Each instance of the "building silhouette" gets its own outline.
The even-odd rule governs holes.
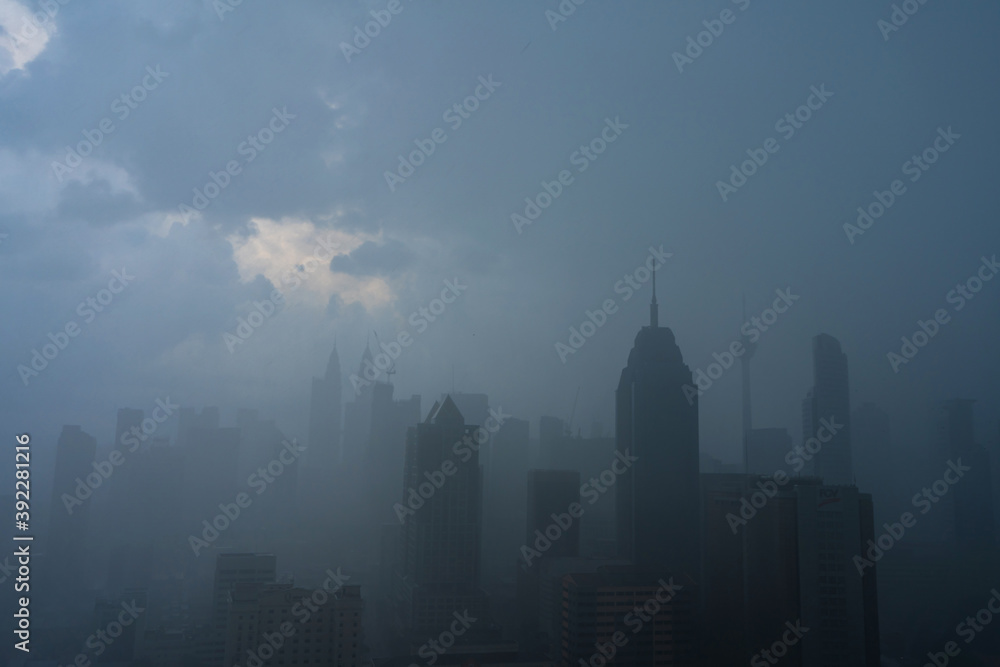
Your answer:
[[[615,482],[619,555],[641,568],[661,568],[677,577],[700,578],[700,522],[696,510],[699,497],[699,433],[697,396],[691,403],[683,394],[683,385],[692,385],[692,373],[685,363],[672,331],[659,325],[654,276],[654,288],[650,312],[650,324],[640,329],[621,375],[616,394],[616,447],[621,454],[637,457],[636,463]]]
[[[839,341],[827,334],[821,334],[814,337],[812,347],[813,373],[813,387],[808,391],[803,403],[803,442],[816,437],[824,419],[842,426],[829,442],[825,443],[812,461],[812,473],[822,478],[826,484],[849,485],[854,483],[853,475],[850,418],[851,418],[847,359],[841,348]]]
[[[311,384],[309,422],[308,451],[305,456],[312,479],[313,486],[322,486],[322,481],[331,479],[340,462],[341,454],[342,390],[341,370],[337,348],[335,343],[322,378],[313,377]]]
[[[408,431],[403,489],[404,502],[413,497],[408,507],[416,507],[404,520],[401,537],[401,551],[396,596],[396,635],[404,642],[416,641],[418,646],[427,637],[436,636],[452,622],[454,611],[468,610],[476,618],[483,618],[487,612],[486,596],[480,586],[481,479],[477,450],[467,444],[476,442],[476,428],[467,425],[455,402],[448,396],[432,407],[425,420]],[[440,473],[437,485],[433,480],[435,473]]]

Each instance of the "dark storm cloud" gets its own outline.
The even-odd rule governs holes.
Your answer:
[[[156,395],[164,384],[179,385],[187,404],[273,405],[292,433],[302,419],[302,397],[272,387],[299,386],[324,363],[336,334],[351,368],[371,328],[388,340],[451,279],[459,278],[469,289],[397,363],[399,392],[433,394],[450,386],[453,364],[468,388],[491,393],[525,416],[568,414],[577,386],[592,418],[612,424],[611,393],[638,328],[648,317],[648,291],[639,292],[563,367],[553,349],[655,245],[675,254],[657,278],[662,324],[672,327],[689,366],[704,368],[739,328],[741,293],[754,313],[787,286],[803,296],[794,313],[762,337],[753,364],[760,423],[794,426],[809,378],[809,339],[824,330],[839,338],[851,361],[852,388],[860,399],[888,395],[902,415],[911,398],[965,392],[994,407],[997,360],[975,345],[1000,332],[995,311],[976,301],[908,367],[906,381],[891,373],[884,357],[1000,239],[990,197],[997,143],[992,114],[997,95],[980,63],[995,59],[997,10],[930,3],[886,41],[877,24],[891,9],[869,4],[590,2],[552,28],[545,3],[413,3],[348,63],[340,46],[379,3],[242,3],[220,20],[211,2],[67,3],[54,19],[58,29],[36,59],[0,78],[0,263],[5,286],[0,305],[18,321],[0,333],[7,360],[0,421],[108,422],[115,406],[138,391]],[[270,281],[242,274],[232,243],[254,217],[359,235],[361,246],[329,263],[336,276],[373,280],[358,289],[368,305],[335,292],[280,312],[231,356],[221,340],[252,301],[266,296]],[[22,356],[122,265],[142,268],[128,294],[26,392],[14,370]],[[852,246],[842,228],[902,174],[902,164],[949,124],[963,137]],[[738,439],[738,381],[728,373],[702,400],[705,449],[731,454]],[[65,181],[57,182],[51,166],[107,116],[116,128]],[[449,135],[402,186],[390,193],[383,176],[440,127]],[[509,218],[570,169],[575,181],[519,236]],[[242,166],[198,217],[169,227],[177,212],[236,159]],[[771,138],[781,144],[736,193],[721,202],[717,186]],[[679,71],[674,56],[727,7],[737,19]],[[617,116],[630,127],[580,173],[571,158]],[[823,84],[834,95],[788,139],[774,126]],[[502,85],[454,131],[444,115],[491,75]],[[266,128],[274,108],[296,115],[249,163],[240,146]],[[170,74],[123,118],[112,106],[141,84],[149,66]],[[69,389],[98,370],[109,381],[85,395]],[[280,234],[261,248],[284,259]],[[976,368],[976,378],[960,378],[959,368]]]

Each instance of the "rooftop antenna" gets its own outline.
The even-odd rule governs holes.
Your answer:
[[[658,306],[656,296],[656,271],[654,267],[652,271],[652,279],[653,287],[652,298],[650,306],[650,326],[653,328],[658,328]]]

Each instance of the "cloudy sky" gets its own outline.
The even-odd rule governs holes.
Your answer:
[[[230,422],[237,407],[259,408],[288,434],[304,437],[310,375],[321,374],[335,337],[345,369],[356,369],[369,330],[386,343],[405,331],[413,338],[395,363],[398,395],[423,394],[424,410],[444,390],[484,392],[506,411],[535,421],[543,413],[568,418],[579,387],[575,424],[613,423],[613,392],[636,332],[648,320],[649,282],[627,300],[615,284],[645,264],[652,248],[672,254],[657,274],[661,324],[672,328],[689,366],[703,369],[739,335],[743,294],[748,316],[760,314],[782,289],[801,297],[761,336],[753,367],[756,424],[788,427],[798,438],[801,399],[811,382],[811,336],[824,332],[839,338],[849,358],[853,404],[873,400],[893,412],[900,437],[919,437],[926,401],[957,396],[978,399],[982,441],[996,439],[1000,279],[988,283],[959,310],[947,294],[1000,250],[996,210],[998,24],[1000,7],[993,3],[933,0],[895,11],[889,2],[798,3],[787,1],[458,1],[280,2],[0,0],[0,350],[0,425],[51,445],[64,423],[80,424],[106,444],[119,406],[151,409],[162,396],[185,406],[219,405]],[[735,461],[739,434],[739,377],[734,367],[701,398],[702,448]],[[896,373],[886,358],[940,308],[950,315],[935,337]],[[616,307],[603,326],[563,363],[555,347],[609,298]],[[241,320],[279,288],[286,300],[244,340],[232,342]],[[893,204],[860,235],[843,228],[899,179]],[[446,281],[466,287],[431,322],[418,315],[446,290]],[[560,193],[528,225],[515,222],[545,188]],[[66,344],[37,374],[26,372],[51,335]],[[768,159],[743,180],[732,167],[763,153]],[[399,164],[421,145],[435,149],[413,169]],[[904,166],[940,141],[934,164]],[[336,256],[313,257],[321,238]]]

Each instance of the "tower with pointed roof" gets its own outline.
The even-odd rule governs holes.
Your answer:
[[[650,307],[650,323],[638,332],[616,392],[616,447],[622,457],[633,457],[631,467],[617,478],[615,485],[619,555],[632,561],[637,567],[663,570],[676,576],[700,579],[700,533],[699,514],[700,494],[698,396],[685,396],[683,386],[692,384],[692,372],[685,363],[672,331],[659,325],[654,276],[654,292]]]
[[[330,478],[340,459],[342,394],[341,369],[335,340],[334,345],[328,360],[323,377],[312,379],[311,392],[309,426],[308,457],[311,467],[318,467],[314,472],[320,477]]]
[[[480,587],[481,478],[475,426],[468,425],[451,396],[446,396],[433,406],[424,421],[409,429],[406,447],[406,458],[401,502],[396,506],[397,516],[403,522],[397,598],[400,604],[398,616],[400,634],[419,639],[432,635],[452,622],[454,610],[468,610],[475,618],[486,613],[486,596]]]

